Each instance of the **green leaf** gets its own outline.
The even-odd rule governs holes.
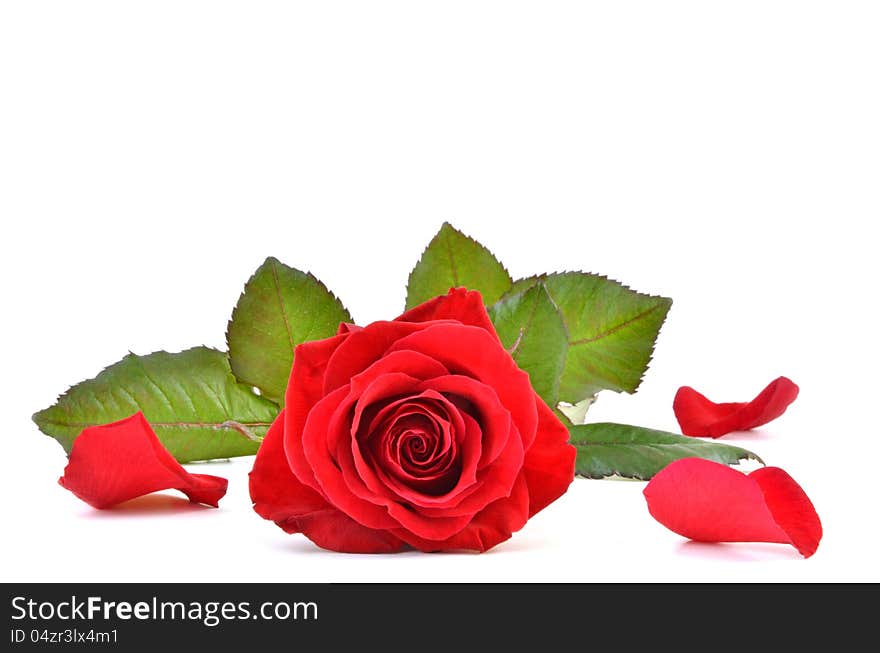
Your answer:
[[[571,441],[577,449],[576,474],[590,478],[602,478],[614,475],[643,480],[648,480],[670,463],[681,458],[698,457],[726,464],[735,464],[741,460],[750,459],[763,464],[761,458],[746,449],[662,431],[614,423],[595,423],[584,425],[569,426]]]
[[[444,295],[453,287],[464,287],[481,292],[486,305],[494,304],[511,286],[512,280],[508,272],[489,250],[475,240],[461,233],[448,223],[444,223],[439,231],[429,244],[408,279],[406,306],[407,310],[439,295]]]
[[[270,256],[256,271],[247,283],[232,314],[227,330],[227,341],[232,371],[240,382],[259,388],[263,396],[281,405],[290,374],[296,345],[308,341],[326,338],[335,334],[341,322],[352,322],[351,316],[338,299],[319,281],[312,275],[287,266]]]
[[[561,312],[569,334],[569,345],[559,391],[559,399],[575,405],[604,389],[632,393],[638,388],[650,361],[657,336],[672,303],[672,299],[639,293],[619,283],[602,276],[578,272],[566,272],[518,280],[506,297],[524,291],[540,282],[544,284],[553,302]]]
[[[532,385],[537,393],[551,408],[557,404],[559,385],[568,346],[568,334],[561,315],[551,300],[544,285],[539,283],[524,292],[512,295],[494,304],[490,310],[490,316],[501,340],[521,369],[529,374]]]
[[[141,410],[163,444],[178,461],[183,462],[255,454],[259,443],[249,438],[263,437],[279,410],[276,405],[235,381],[224,353],[210,348],[197,347],[177,353],[157,352],[144,356],[130,354],[104,370],[96,377],[73,386],[53,406],[35,414],[32,418],[42,432],[56,439],[69,452],[76,437],[86,427],[114,422]]]

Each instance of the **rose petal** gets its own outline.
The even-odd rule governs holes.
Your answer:
[[[288,532],[299,532],[294,518],[305,513],[325,510],[330,507],[326,500],[315,490],[301,483],[293,473],[290,468],[283,450],[283,441],[285,410],[282,410],[269,429],[258,450],[253,469],[249,475],[249,488],[255,511],[265,519],[274,521]],[[291,531],[285,524],[293,519]]]
[[[353,323],[340,322],[336,335],[342,335],[350,333],[361,330],[363,328]]]
[[[358,521],[369,528],[382,529],[394,528],[399,525],[388,513],[384,507],[354,494],[346,482],[342,471],[328,448],[328,439],[335,439],[336,435],[328,434],[328,425],[337,409],[348,393],[348,387],[341,387],[320,400],[309,413],[302,435],[298,437],[285,431],[284,440],[285,452],[292,446],[298,446],[302,448],[306,461],[319,486],[320,493],[326,497],[329,503],[348,515],[356,515]],[[302,480],[295,468],[294,473]]]
[[[460,500],[438,507],[420,508],[419,512],[427,516],[451,516],[472,515],[482,510],[500,498],[509,496],[521,476],[524,454],[521,443],[522,439],[512,422],[510,428],[509,444],[493,464],[478,471],[476,482]]]
[[[443,540],[433,540],[419,536],[404,529],[396,529],[393,533],[412,546],[424,552],[430,552],[448,550],[474,550],[483,552],[510,538],[513,533],[521,529],[528,519],[529,507],[529,493],[524,477],[520,476],[515,483],[509,497],[504,497],[490,504],[483,510],[477,513],[469,523],[457,533]]]
[[[361,329],[344,334],[345,339],[332,354],[326,365],[323,381],[323,394],[326,395],[340,387],[349,384],[353,377],[364,371],[379,359],[395,341],[414,332],[424,329],[425,325],[397,322],[375,322]]]
[[[496,392],[489,386],[470,377],[458,375],[443,375],[425,381],[420,385],[420,389],[430,389],[447,395],[451,400],[462,399],[471,405],[471,413],[481,423],[482,435],[482,453],[479,463],[481,468],[491,463],[500,455],[507,443],[511,430],[511,412],[502,404]]]
[[[692,388],[685,386],[679,389],[674,399],[673,410],[684,434],[690,436],[717,438],[730,432],[747,430],[763,425],[781,416],[798,395],[799,387],[786,377],[780,377],[770,383],[753,401],[742,403],[714,403]]]
[[[321,471],[322,483],[330,484],[330,501],[348,501],[343,495],[350,493],[359,499],[384,507],[393,499],[387,495],[385,486],[362,457],[355,458],[353,450],[358,450],[360,443],[356,441],[352,433],[352,428],[356,429],[364,409],[360,404],[378,403],[385,399],[413,391],[421,381],[406,374],[388,373],[375,378],[370,385],[359,390],[360,394],[349,392],[345,394],[346,387],[335,390],[342,398],[322,428],[307,430],[303,437],[309,439],[309,448],[318,454],[325,449],[333,461],[332,467]],[[374,508],[368,508],[368,514],[373,514],[377,520],[380,513],[376,513]],[[340,475],[344,484],[339,484],[336,480]]]
[[[302,435],[309,413],[314,405],[324,396],[323,391],[324,374],[330,357],[350,335],[342,334],[330,338],[301,344],[296,347],[292,369],[285,397],[285,411],[284,436],[287,441],[284,446],[284,452],[291,470],[301,482],[321,493],[321,489],[305,456],[302,445]]]
[[[351,452],[346,452],[340,446],[337,457],[350,490],[360,497],[390,506],[404,500],[412,510],[424,515],[443,517],[458,517],[472,514],[494,500],[510,493],[511,485],[522,463],[522,451],[521,438],[511,422],[507,420],[508,438],[515,438],[505,455],[498,458],[498,467],[480,471],[477,467],[477,457],[485,440],[479,424],[467,412],[460,412],[452,407],[444,412],[451,413],[452,420],[449,424],[453,426],[463,449],[458,464],[460,468],[458,482],[447,492],[441,495],[414,493],[420,484],[404,486],[405,481],[400,474],[397,479],[372,466],[363,456],[357,443],[352,443]],[[424,400],[425,395],[434,392],[429,390],[424,394],[399,400],[385,407],[380,414],[394,415],[395,411],[405,409],[408,403]],[[351,467],[352,458],[358,475],[345,472]],[[508,472],[514,476],[507,479]]]
[[[709,542],[771,542],[792,544],[805,558],[815,553],[822,535],[820,520],[810,500],[797,483],[782,469],[771,467],[759,469],[747,475],[722,464],[698,458],[688,458],[673,462],[656,474],[643,491],[651,515],[670,530],[693,540]]]
[[[479,425],[469,415],[461,415],[464,426],[459,436],[462,441],[460,459],[456,462],[461,468],[457,478],[453,478],[455,484],[442,493],[434,494],[427,494],[416,484],[407,484],[402,474],[391,474],[385,469],[377,468],[375,473],[391,491],[393,499],[388,505],[403,503],[411,511],[420,515],[431,514],[440,517],[459,517],[462,513],[450,513],[440,509],[449,506],[454,507],[478,489],[476,474],[476,461],[479,455]],[[474,512],[470,509],[469,514]]]
[[[374,473],[383,481],[384,486],[393,490],[395,496],[417,505],[435,505],[451,494],[476,481],[476,461],[480,453],[480,437],[466,437],[471,427],[479,431],[479,427],[471,418],[472,427],[446,398],[430,390],[411,398],[404,399],[389,416],[403,412],[408,414],[406,418],[394,417],[395,422],[399,419],[410,420],[417,416],[431,425],[444,444],[437,444],[439,467],[427,466],[425,475],[416,467],[411,467],[410,471],[393,457],[386,453],[386,443],[381,441],[387,437],[387,430],[370,435],[369,442],[352,441],[351,451],[358,469],[365,478]]]
[[[523,445],[527,449],[534,439],[537,425],[537,413],[535,397],[528,375],[518,367],[513,359],[486,330],[477,327],[447,322],[432,322],[428,327],[400,339],[389,348],[389,352],[404,350],[414,350],[431,357],[443,364],[453,374],[459,374],[472,377],[494,388],[501,402],[510,413],[523,439]]]
[[[437,297],[411,309],[394,320],[396,321],[421,323],[436,320],[455,320],[467,325],[477,326],[484,329],[493,335],[496,340],[500,340],[485,307],[482,296],[478,291],[469,291],[464,288],[451,288],[447,295]]]
[[[273,521],[288,533],[302,533],[319,546],[330,550],[353,553],[386,553],[398,551],[406,545],[390,532],[370,529],[360,524],[333,507],[318,493],[298,480],[287,465],[283,449],[284,417],[282,413],[274,422],[262,442],[249,478],[250,495],[256,512],[266,519]]]
[[[464,432],[463,414],[456,412],[450,414],[443,404],[423,394],[412,397],[405,397],[392,402],[381,408],[369,422],[369,426],[358,425],[357,416],[352,428],[353,435],[351,446],[359,471],[362,465],[367,465],[367,458],[387,460],[405,477],[409,477],[409,473],[386,452],[388,432],[403,420],[410,420],[416,417],[423,419],[438,436],[428,458],[423,463],[413,464],[412,470],[421,477],[434,478],[450,467],[458,448],[453,432]],[[365,446],[366,458],[360,449]],[[365,470],[362,475],[370,472]]]
[[[822,528],[820,520],[810,499],[799,485],[782,469],[775,467],[763,467],[748,474],[761,488],[767,506],[776,522],[786,534],[794,547],[805,557],[811,556],[817,549],[822,536]]]
[[[564,494],[574,478],[576,452],[576,448],[569,443],[570,435],[566,427],[540,398],[536,397],[536,403],[538,410],[538,425],[536,438],[531,447],[526,451],[523,466],[523,470],[530,497],[529,518]]]
[[[389,353],[369,366],[362,372],[352,377],[349,383],[352,393],[359,394],[379,376],[388,373],[405,373],[413,377],[424,380],[443,375],[449,374],[448,369],[436,360],[419,352],[406,350]]]
[[[137,412],[128,418],[109,424],[85,428],[74,441],[69,460],[59,484],[93,507],[103,509],[134,498],[162,490],[173,489],[181,491],[193,502],[217,507],[219,500],[225,495],[228,483],[226,479],[215,476],[189,473],[176,461],[160,442],[141,412]]]

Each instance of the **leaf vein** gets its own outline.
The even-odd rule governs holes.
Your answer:
[[[203,422],[199,421],[189,422],[184,421],[180,422],[167,422],[149,421],[150,425],[155,428],[234,428],[229,425],[224,425],[225,422],[234,421],[241,425],[249,427],[270,427],[273,422],[229,420],[223,420],[223,422]],[[60,420],[48,419],[44,419],[44,423],[62,427],[79,428],[85,428],[101,424],[100,422],[68,422]]]
[[[288,337],[289,345],[292,353],[294,351],[295,345],[288,317],[285,310],[280,284],[280,280],[278,275],[276,261],[271,261],[271,267],[276,294],[276,297],[279,304],[279,309]]]
[[[451,239],[449,234],[447,234],[444,239],[450,264],[450,270],[452,274],[453,286],[458,288],[459,284],[459,280],[457,267],[452,247]]]
[[[169,411],[174,412],[174,405],[170,397],[161,387],[158,383],[156,383],[149,373],[146,366],[142,360],[138,359],[142,371],[145,379],[157,390],[167,404]],[[138,403],[139,407],[140,403]]]
[[[593,336],[580,339],[568,342],[570,346],[574,346],[592,343],[606,337],[610,336],[652,313],[661,307],[659,303],[646,310],[628,319],[623,322]]]

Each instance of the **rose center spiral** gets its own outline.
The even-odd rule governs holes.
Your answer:
[[[442,400],[417,397],[396,400],[379,409],[372,419],[365,438],[372,464],[379,474],[394,486],[412,488],[423,494],[434,495],[443,494],[456,485],[460,473],[459,448],[456,432],[461,429],[461,416],[457,415],[455,407]]]

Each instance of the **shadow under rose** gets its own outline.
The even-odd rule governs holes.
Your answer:
[[[300,535],[292,535],[288,541],[283,541],[278,544],[277,549],[284,552],[302,554],[317,554],[325,556],[336,556],[346,558],[352,558],[361,557],[366,559],[380,557],[402,557],[414,555],[419,555],[419,552],[414,550],[405,550],[394,553],[349,553],[333,551],[319,547],[305,537]]]
[[[345,553],[327,550],[319,547],[303,536],[294,535],[287,541],[280,542],[277,547],[280,551],[301,554],[317,554],[341,556],[360,556],[368,558],[377,557],[399,557],[442,556],[495,556],[516,551],[534,550],[534,547],[527,544],[516,546],[516,540],[504,542],[483,553],[467,549],[449,550],[427,553],[412,549],[407,549],[394,553]]]
[[[165,516],[176,513],[192,513],[216,509],[200,504],[194,503],[185,498],[168,494],[154,493],[130,500],[109,508],[87,512],[86,517],[99,518],[107,518]]]
[[[679,544],[676,553],[709,560],[749,561],[774,560],[801,560],[802,556],[790,545],[782,544],[755,542],[725,542],[721,543],[703,542],[689,540]]]

